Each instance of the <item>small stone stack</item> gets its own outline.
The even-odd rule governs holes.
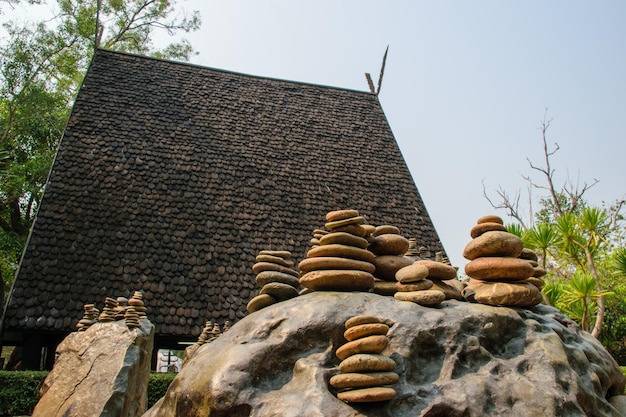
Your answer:
[[[398,228],[391,225],[382,225],[376,227],[372,235],[373,239],[370,242],[368,249],[376,255],[373,263],[376,269],[374,273],[376,280],[374,284],[373,292],[383,295],[388,295],[393,296],[397,290],[396,285],[396,273],[401,269],[412,264],[414,260],[404,256],[409,247],[409,240],[402,236]]]
[[[98,321],[103,322],[112,322],[116,320],[116,314],[117,302],[114,298],[106,297],[104,303],[104,307],[102,312],[99,316]]]
[[[140,314],[131,306],[130,306],[126,309],[125,314],[125,323],[127,327],[132,328],[137,328],[141,327],[141,325],[139,321],[140,317]]]
[[[373,316],[361,315],[350,318],[345,323],[346,330],[344,336],[348,342],[337,349],[336,355],[341,361],[339,368],[341,372],[330,379],[330,385],[338,391],[337,398],[343,401],[356,403],[385,401],[393,399],[396,395],[396,391],[388,386],[399,382],[399,375],[394,372],[396,365],[393,359],[381,354],[388,345],[387,333],[390,328],[378,318]]]
[[[398,281],[396,285],[397,291],[394,295],[395,298],[404,301],[408,301],[425,306],[436,306],[446,299],[446,295],[441,291],[437,289],[431,289],[434,285],[432,280],[428,279],[429,271],[428,267],[422,264],[414,263],[401,269],[396,274],[396,280]]]
[[[325,226],[330,232],[320,238],[320,246],[312,248],[307,254],[305,259],[298,265],[301,272],[300,284],[312,291],[369,291],[372,286],[374,279],[373,273],[375,268],[372,262],[374,254],[367,250],[369,243],[365,237],[368,229],[362,225],[366,224],[364,218],[360,216],[357,210],[340,210],[327,213]]]
[[[128,306],[128,299],[125,297],[117,297],[116,301],[117,305],[115,309],[116,313],[116,317],[115,315],[116,320],[123,320],[125,317],[125,311]]]
[[[206,344],[210,337],[210,333],[213,327],[213,323],[211,321],[207,321],[203,330],[199,337],[198,336],[197,344],[200,345]]]
[[[144,304],[143,299],[143,294],[139,291],[135,291],[132,297],[128,301],[128,305],[133,308],[138,315],[140,319],[148,318],[146,314],[147,309]]]
[[[535,274],[534,267],[525,259],[519,258],[523,251],[523,241],[517,236],[507,232],[503,225],[502,219],[497,216],[490,215],[479,218],[476,225],[471,229],[470,234],[473,238],[464,249],[463,256],[470,261],[465,267],[465,273],[471,278],[468,282],[463,294],[466,300],[490,305],[503,306],[528,307],[538,304],[542,299],[539,289],[527,280]]]
[[[316,247],[320,245],[320,240],[324,235],[328,234],[328,231],[321,229],[315,229],[313,232],[313,237],[310,241],[311,245],[312,248]]]
[[[533,275],[527,279],[523,281],[535,285],[540,291],[545,283],[542,277],[546,275],[546,272],[543,268],[539,267],[537,254],[532,250],[528,248],[523,248],[522,252],[519,257],[521,259],[527,260],[534,270]]]
[[[94,304],[84,304],[84,313],[83,317],[76,325],[78,331],[84,331],[88,329],[92,324],[96,323],[100,312],[95,306]]]
[[[247,305],[247,309],[250,314],[261,309],[285,300],[293,298],[299,295],[298,291],[300,274],[293,268],[294,263],[291,259],[292,254],[288,251],[282,251],[262,250],[256,258],[256,262],[253,266],[253,270],[256,275],[256,283],[261,289],[260,293],[249,301]]]
[[[427,278],[433,282],[432,290],[436,290],[444,293],[446,299],[452,299],[463,300],[460,288],[458,287],[462,284],[456,279],[457,275],[457,271],[456,268],[446,263],[429,260],[417,260],[414,264],[425,266],[428,270]]]

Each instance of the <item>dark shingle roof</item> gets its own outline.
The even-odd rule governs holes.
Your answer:
[[[140,289],[158,335],[196,337],[206,321],[235,321],[246,315],[245,305],[257,292],[251,267],[260,249],[290,249],[298,261],[304,258],[314,229],[323,226],[326,211],[355,207],[374,225],[391,224],[398,226],[406,237],[414,237],[433,252],[443,249],[375,94],[239,74],[190,65],[101,50],[96,53],[79,94],[60,147],[6,313],[5,328],[71,331],[81,316],[83,303],[96,302],[100,309],[105,296],[127,296]]]

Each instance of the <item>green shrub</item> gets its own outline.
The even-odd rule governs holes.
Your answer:
[[[4,371],[0,370],[0,417],[9,417],[21,415],[31,415],[33,410],[39,399],[39,392],[44,380],[48,374],[48,371]],[[148,409],[158,401],[166,392],[169,385],[177,374],[151,373],[148,388]]]

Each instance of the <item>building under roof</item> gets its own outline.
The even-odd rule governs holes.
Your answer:
[[[97,50],[78,95],[66,129],[4,314],[4,344],[24,345],[25,367],[36,367],[41,353],[53,349],[66,334],[75,330],[86,303],[94,303],[101,310],[105,297],[130,296],[135,290],[142,291],[150,319],[156,324],[156,347],[174,347],[177,342],[196,340],[207,320],[223,324],[246,316],[246,304],[257,292],[252,267],[260,249],[291,250],[296,260],[304,259],[314,229],[323,227],[328,210],[355,208],[373,225],[392,224],[433,253],[444,250],[376,96],[372,93],[241,74],[193,65],[103,50]]]

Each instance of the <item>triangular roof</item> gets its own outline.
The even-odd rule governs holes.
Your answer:
[[[444,250],[375,94],[365,92],[259,77],[98,49],[78,95],[47,185],[45,194],[15,282],[5,318],[5,331],[72,331],[82,315],[83,304],[93,302],[101,309],[104,297],[128,296],[135,290],[143,291],[149,317],[156,325],[156,335],[192,339],[200,333],[206,320],[218,322],[235,321],[246,315],[245,304],[258,292],[251,267],[260,249],[290,250],[298,261],[304,258],[314,229],[323,227],[325,213],[333,209],[356,208],[373,225],[390,224],[398,226],[405,237],[414,237],[433,253]]]

